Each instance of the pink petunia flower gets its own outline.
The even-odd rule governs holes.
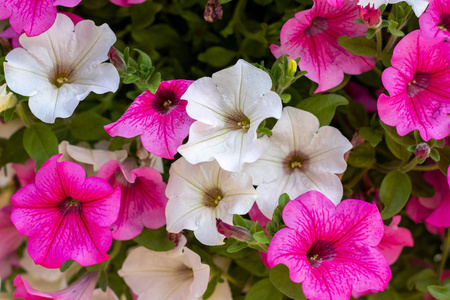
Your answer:
[[[99,274],[98,270],[93,272],[88,272],[75,282],[66,288],[56,292],[44,292],[37,290],[27,281],[19,274],[15,277],[14,282],[14,286],[16,286],[14,293],[14,297],[17,298],[35,300],[43,300],[47,299],[62,300],[72,299],[83,300],[88,300],[90,299],[96,285]]]
[[[63,262],[72,259],[84,266],[96,264],[104,261],[109,258],[107,252],[112,242],[112,236],[109,226],[113,224],[117,218],[120,206],[120,188],[112,189],[110,185],[102,179],[97,177],[87,177],[82,167],[74,163],[66,161],[57,162],[61,155],[54,155],[46,162],[37,173],[34,184],[30,184],[22,188],[11,197],[12,207],[11,220],[21,234],[29,237],[27,246],[28,251],[34,262],[48,268],[59,268]]]
[[[119,240],[128,240],[133,238],[140,234],[144,227],[156,229],[166,224],[165,211],[166,204],[168,200],[165,194],[166,185],[163,181],[160,173],[152,168],[147,167],[130,170],[125,166],[116,161],[109,161],[99,170],[98,177],[102,178],[109,182],[113,188],[120,187],[121,191],[121,206],[118,218],[115,223],[111,226],[112,230],[113,238]]]
[[[450,116],[450,101],[448,97],[450,90],[450,44],[444,42],[444,38],[425,39],[421,34],[421,30],[416,30],[405,36],[395,48],[391,62],[393,67],[387,68],[382,75],[383,84],[390,96],[382,94],[378,99],[378,110],[381,120],[388,125],[397,127],[397,132],[403,136],[414,130],[418,130],[422,138],[427,141],[432,138],[441,139],[447,136],[450,132]]]
[[[0,278],[7,277],[11,271],[12,263],[14,263],[16,259],[15,253],[16,249],[20,246],[25,237],[18,233],[16,229],[10,219],[11,209],[11,205],[3,207],[0,211],[0,240],[2,241],[2,245],[0,248]]]
[[[419,21],[420,26],[421,30],[421,34],[426,38],[444,37],[448,41],[450,41],[450,7],[447,0],[431,0],[429,5],[425,13],[420,16]]]
[[[171,80],[162,82],[155,94],[147,91],[138,96],[124,114],[118,121],[105,126],[105,130],[112,136],[118,136],[129,138],[141,135],[142,144],[146,150],[160,157],[172,159],[177,152],[177,148],[181,145],[184,139],[188,135],[190,125],[195,121],[186,114],[186,107],[187,101],[180,99],[192,82],[187,80]]]
[[[35,178],[36,174],[35,166],[36,162],[32,159],[28,159],[24,164],[12,164],[12,167],[16,173],[18,179],[22,187],[35,182]]]
[[[110,2],[116,5],[124,7],[128,7],[132,5],[133,4],[139,4],[144,2],[147,0],[110,0]]]
[[[409,201],[406,207],[406,211],[408,215],[414,222],[418,223],[422,221],[424,222],[428,230],[433,233],[439,234],[443,233],[443,228],[450,226],[450,221],[448,217],[448,209],[450,209],[450,194],[449,185],[446,178],[440,170],[426,171],[423,176],[424,179],[433,186],[435,193],[432,197],[426,198],[413,196]]]
[[[310,191],[289,202],[283,212],[283,219],[287,227],[282,229],[275,234],[269,246],[267,258],[268,262],[271,267],[281,263],[288,267],[290,279],[294,282],[302,282],[302,288],[305,295],[308,299],[334,300],[349,299],[351,295],[352,289],[360,293],[371,289],[381,291],[385,289],[391,277],[391,271],[385,258],[376,247],[382,238],[384,231],[384,226],[376,205],[359,200],[349,199],[336,205],[317,191]]]
[[[383,237],[381,241],[376,248],[384,255],[388,263],[391,265],[397,260],[404,246],[408,246],[413,247],[414,243],[410,230],[406,228],[397,227],[401,220],[401,216],[398,215],[393,217],[391,224],[388,226],[384,225],[384,233]]]
[[[40,0],[26,0],[22,1],[12,0],[0,0],[0,19],[5,19],[9,18],[10,23],[15,32],[20,33],[23,31],[30,37],[40,35],[49,29],[55,21],[57,14],[56,6],[74,7],[79,4],[82,0],[48,0],[44,1]]]
[[[353,37],[365,35],[367,28],[364,24],[354,24],[354,20],[359,19],[359,10],[355,3],[349,0],[345,0],[341,6],[336,8],[329,5],[326,0],[315,0],[312,9],[298,12],[295,16],[284,24],[280,35],[281,46],[271,45],[270,49],[277,58],[287,53],[292,60],[300,57],[299,68],[303,71],[307,71],[306,77],[319,84],[316,93],[328,90],[340,84],[344,78],[344,73],[355,75],[371,70],[375,64],[374,58],[357,56],[347,51],[337,43],[337,39],[341,36]]]

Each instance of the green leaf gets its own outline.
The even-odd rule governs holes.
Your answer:
[[[54,133],[49,126],[43,123],[33,123],[25,132],[23,138],[23,144],[25,149],[32,159],[33,158],[36,162],[37,166],[39,167],[51,157],[56,154],[58,154],[58,140]]]
[[[60,268],[60,272],[65,272],[74,262],[75,261],[71,259],[69,260],[68,260],[62,263],[61,267]]]
[[[415,139],[410,136],[411,135],[401,136],[397,133],[396,128],[391,126],[387,125],[380,120],[380,124],[385,131],[387,135],[389,135],[395,142],[405,146],[415,145],[416,143]]]
[[[8,141],[2,143],[2,149],[0,159],[0,168],[9,163],[22,163],[26,161],[29,157],[29,156],[24,148],[23,143],[23,139],[25,128],[22,128],[12,135]]]
[[[359,130],[359,134],[366,140],[370,143],[372,147],[376,147],[382,140],[382,134],[370,127],[363,127]]]
[[[131,19],[133,26],[138,29],[142,29],[150,25],[154,22],[156,14],[163,8],[163,4],[155,3],[152,1],[147,1],[139,5],[132,5],[130,9],[131,9]]]
[[[139,57],[137,62],[141,69],[143,68],[141,67],[145,67],[149,69],[152,67],[152,62],[150,57],[144,52],[138,49],[135,49],[133,50],[139,53]]]
[[[208,48],[205,52],[199,54],[198,56],[198,60],[202,62],[204,62],[214,67],[223,67],[230,63],[235,56],[236,56],[236,52],[217,46],[216,46]]]
[[[319,120],[320,126],[329,125],[335,113],[337,106],[344,105],[348,105],[348,100],[342,96],[334,94],[328,94],[324,95],[320,95],[308,98],[301,101],[297,106],[297,108],[308,111],[314,114]]]
[[[158,251],[167,251],[174,248],[175,244],[168,239],[168,232],[164,226],[158,229],[152,229],[144,228],[143,232],[138,236],[132,239],[137,243],[151,250]]]
[[[395,21],[390,19],[388,29],[391,34],[398,37],[401,37],[405,35],[403,32],[397,29],[398,23]]]
[[[247,248],[248,244],[244,242],[238,241],[237,242],[233,244],[229,247],[227,248],[227,252],[230,253],[234,253],[244,249]]]
[[[72,134],[78,139],[92,141],[90,140],[96,141],[110,138],[109,134],[104,130],[104,126],[112,122],[111,121],[91,111],[87,111],[74,116],[72,120],[71,129]]]
[[[241,267],[250,273],[256,276],[261,277],[266,277],[269,275],[269,271],[264,264],[261,259],[259,255],[255,251],[251,251],[244,257],[235,259],[235,262]]]
[[[431,159],[437,162],[440,160],[440,156],[438,151],[435,149],[431,149],[430,153],[429,155]]]
[[[407,173],[410,178],[412,185],[412,189],[411,193],[416,196],[426,198],[433,197],[435,193],[435,191],[434,187],[423,178],[423,174],[421,172],[411,171]]]
[[[283,299],[283,295],[278,289],[274,287],[269,278],[266,278],[259,281],[250,288],[245,297],[244,300],[281,300]]]
[[[204,294],[203,295],[203,299],[208,299],[214,292],[216,288],[218,281],[220,277],[221,276],[214,276],[209,282],[206,290]]]
[[[15,106],[10,108],[6,110],[5,109],[4,116],[4,122],[6,123],[10,121],[13,118],[16,108]]]
[[[364,143],[358,146],[351,151],[347,161],[349,165],[360,168],[366,168],[372,166],[375,162],[376,161],[375,154],[375,148],[372,147],[368,142],[364,142]]]
[[[302,283],[296,283],[292,282],[289,276],[289,270],[286,265],[280,264],[270,269],[269,278],[273,285],[281,292],[285,295],[295,300],[301,300],[308,299],[304,295],[302,289]]]
[[[390,135],[385,135],[385,139],[387,147],[391,151],[393,155],[403,161],[407,161],[411,156],[413,152],[408,151],[408,147],[398,143],[393,139],[392,139]]]
[[[367,39],[371,39],[375,36],[376,32],[376,29],[374,28],[368,28],[367,32],[366,33],[366,37]]]
[[[382,181],[379,194],[381,202],[383,202],[385,207],[381,213],[382,220],[390,219],[402,209],[408,200],[411,193],[412,188],[411,181],[407,175],[396,170],[389,172],[386,176]]]
[[[280,97],[285,104],[289,102],[291,99],[291,95],[289,94],[284,94],[280,95]]]
[[[253,234],[253,238],[259,243],[264,244],[269,244],[271,240],[271,239],[264,231],[260,231]]]
[[[351,126],[356,129],[369,125],[369,119],[368,114],[364,106],[360,103],[356,101],[350,101],[348,106],[346,107],[347,111],[346,113],[347,119]]]
[[[414,288],[414,287],[419,291],[423,293],[428,291],[428,287],[429,285],[438,284],[438,280],[436,279],[435,272],[431,269],[424,269],[419,272],[411,277],[407,280],[407,287],[410,289]]]
[[[427,288],[431,295],[435,298],[439,300],[450,300],[450,283],[447,283],[447,284],[443,286],[433,285],[428,286]]]
[[[365,36],[349,37],[344,36],[340,36],[337,41],[343,48],[352,53],[356,55],[370,57],[375,56],[377,51],[375,42],[371,39],[369,39]]]
[[[437,149],[435,148],[438,152],[440,156],[440,160],[437,163],[439,167],[440,170],[446,175],[447,175],[447,171],[450,164],[450,146],[445,145],[444,148],[440,149]]]
[[[98,284],[102,291],[105,292],[106,292],[108,285],[108,276],[107,272],[104,271],[106,270],[101,270],[100,275],[98,280]]]
[[[159,72],[154,72],[149,80],[149,82],[146,88],[152,93],[155,94],[161,82],[161,73]]]
[[[114,151],[122,149],[125,144],[129,143],[134,139],[132,138],[125,138],[117,136],[112,139],[108,148],[109,151]]]

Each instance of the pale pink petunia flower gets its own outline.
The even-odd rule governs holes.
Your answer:
[[[355,20],[359,18],[359,10],[355,3],[349,0],[344,0],[342,6],[336,8],[329,5],[326,0],[316,0],[312,9],[298,12],[295,16],[284,24],[280,35],[281,46],[271,45],[270,49],[277,58],[287,53],[292,60],[300,57],[299,68],[303,71],[307,71],[306,77],[319,84],[316,93],[328,90],[340,84],[344,78],[344,73],[355,75],[361,74],[372,69],[376,63],[373,58],[358,56],[347,51],[337,43],[337,39],[341,36],[353,37],[365,35],[368,26],[361,24],[354,24]]]
[[[421,34],[426,38],[445,37],[447,41],[450,41],[450,6],[448,0],[431,0],[429,5],[425,13],[420,16],[419,21],[420,26],[421,30]]]
[[[403,136],[414,130],[418,130],[422,138],[427,141],[432,138],[439,139],[445,138],[450,132],[450,116],[450,101],[448,97],[450,90],[450,44],[444,42],[446,38],[439,38],[425,39],[421,34],[421,30],[416,30],[405,36],[396,46],[391,60],[392,66],[383,71],[382,78],[383,84],[390,96],[382,94],[378,99],[378,110],[380,118],[383,122],[391,126],[396,126],[398,134]]]
[[[94,271],[92,272],[88,272],[75,282],[69,286],[59,291],[55,292],[43,292],[36,289],[27,281],[19,274],[15,277],[14,282],[14,286],[16,286],[14,293],[14,297],[23,299],[28,300],[43,300],[47,299],[62,300],[70,300],[74,299],[81,300],[90,300],[98,279],[100,272],[98,271]]]
[[[384,255],[388,263],[391,265],[397,260],[404,246],[414,247],[414,242],[410,230],[406,228],[397,227],[401,220],[401,216],[398,215],[393,217],[390,226],[384,226],[384,233],[383,237],[381,241],[376,248]]]
[[[180,99],[192,82],[187,80],[170,80],[161,82],[156,93],[152,94],[150,91],[146,91],[136,98],[124,114],[115,122],[105,126],[105,130],[112,136],[118,136],[129,138],[140,135],[142,143],[145,149],[158,156],[165,158],[173,159],[178,147],[182,144],[184,138],[188,135],[190,126],[195,121],[186,114],[186,107],[187,101]]]
[[[21,244],[24,240],[24,236],[20,234],[14,226],[10,219],[11,210],[11,206],[9,205],[0,209],[0,239],[2,242],[0,249],[0,278],[3,278],[9,275],[12,266],[15,261],[15,251]]]
[[[84,266],[96,264],[104,261],[109,258],[107,252],[112,242],[112,236],[109,226],[113,224],[117,218],[120,206],[120,188],[112,189],[110,185],[102,179],[97,177],[87,177],[82,167],[74,163],[66,161],[57,162],[61,155],[55,155],[46,162],[37,173],[34,184],[30,184],[22,188],[11,197],[12,207],[11,220],[21,235],[29,236],[27,246],[29,254],[36,263],[48,268],[59,268],[63,262],[72,259]]]
[[[21,33],[23,30],[29,36],[36,36],[41,34],[48,30],[52,26],[55,21],[57,14],[56,6],[74,7],[79,4],[82,0],[25,0],[21,1],[13,0],[0,0],[0,19],[9,19],[11,26],[17,33]]]
[[[12,164],[12,168],[13,168],[15,172],[20,184],[22,187],[26,185],[31,184],[35,182],[36,170],[36,162],[32,159],[27,160],[24,164]]]
[[[163,181],[160,173],[154,169],[146,167],[130,170],[126,165],[122,165],[116,161],[109,161],[99,171],[98,176],[109,182],[113,188],[120,187],[121,191],[121,206],[118,218],[115,223],[111,226],[113,238],[119,240],[128,240],[133,238],[140,234],[144,227],[156,229],[166,224],[165,211],[165,207],[168,199],[165,195],[165,191],[166,185]]]
[[[110,2],[119,6],[126,7],[128,7],[132,5],[133,4],[139,4],[144,2],[147,0],[110,0]]]
[[[384,232],[384,226],[376,205],[359,200],[349,199],[336,205],[317,191],[310,191],[287,203],[283,212],[283,220],[287,227],[282,229],[275,234],[269,246],[267,258],[268,262],[271,267],[281,263],[288,267],[290,279],[294,282],[302,282],[302,288],[305,295],[308,299],[332,300],[350,299],[352,290],[359,293],[369,290],[376,290],[381,291],[385,289],[391,277],[391,271],[386,260],[379,250],[375,248],[381,240]]]

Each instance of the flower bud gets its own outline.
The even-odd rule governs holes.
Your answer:
[[[4,85],[0,86],[0,112],[2,112],[10,108],[14,107],[17,101],[17,98],[10,92],[8,93],[6,89],[6,84],[2,84]]]
[[[429,157],[431,149],[427,143],[421,143],[417,145],[415,150],[414,151],[415,156],[419,159],[425,159]]]
[[[111,62],[121,74],[123,72],[126,70],[126,65],[124,61],[117,51],[114,47],[111,47],[108,53],[108,57]]]
[[[243,227],[230,225],[226,223],[219,219],[216,219],[216,225],[218,232],[228,238],[233,238],[240,241],[246,242],[251,240],[252,239],[252,235],[250,234],[249,230]]]
[[[296,61],[292,59],[288,59],[288,69],[287,67],[286,77],[294,77],[296,72],[297,72],[297,63]]]
[[[365,7],[358,6],[359,10],[359,14],[360,18],[364,21],[364,23],[370,27],[377,27],[381,20],[381,14],[380,9],[376,9],[372,6],[368,5]]]
[[[220,19],[222,19],[223,12],[222,7],[218,0],[208,0],[207,5],[206,3],[204,14],[204,18],[207,22],[211,23]]]

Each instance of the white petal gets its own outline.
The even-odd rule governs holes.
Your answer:
[[[304,170],[303,172],[299,172],[298,176],[302,184],[298,184],[300,192],[300,194],[313,190],[318,191],[324,195],[329,199],[336,205],[342,200],[343,190],[342,184],[338,176],[334,174],[326,172],[317,172],[310,170]]]
[[[85,98],[91,91],[97,94],[102,94],[108,92],[115,92],[118,88],[120,82],[120,78],[116,68],[112,64],[108,63],[103,63],[99,65],[95,65],[90,68],[85,70],[81,70],[75,74],[70,84],[78,91],[78,94],[86,95],[81,100]]]
[[[291,199],[295,198],[295,193],[291,192],[292,187],[295,183],[295,176],[292,176],[286,173],[281,173],[277,179],[270,182],[265,182],[261,184],[257,187],[258,196],[256,200],[258,207],[261,211],[267,218],[272,219],[273,212],[278,205],[278,201],[281,194],[288,193]]]

